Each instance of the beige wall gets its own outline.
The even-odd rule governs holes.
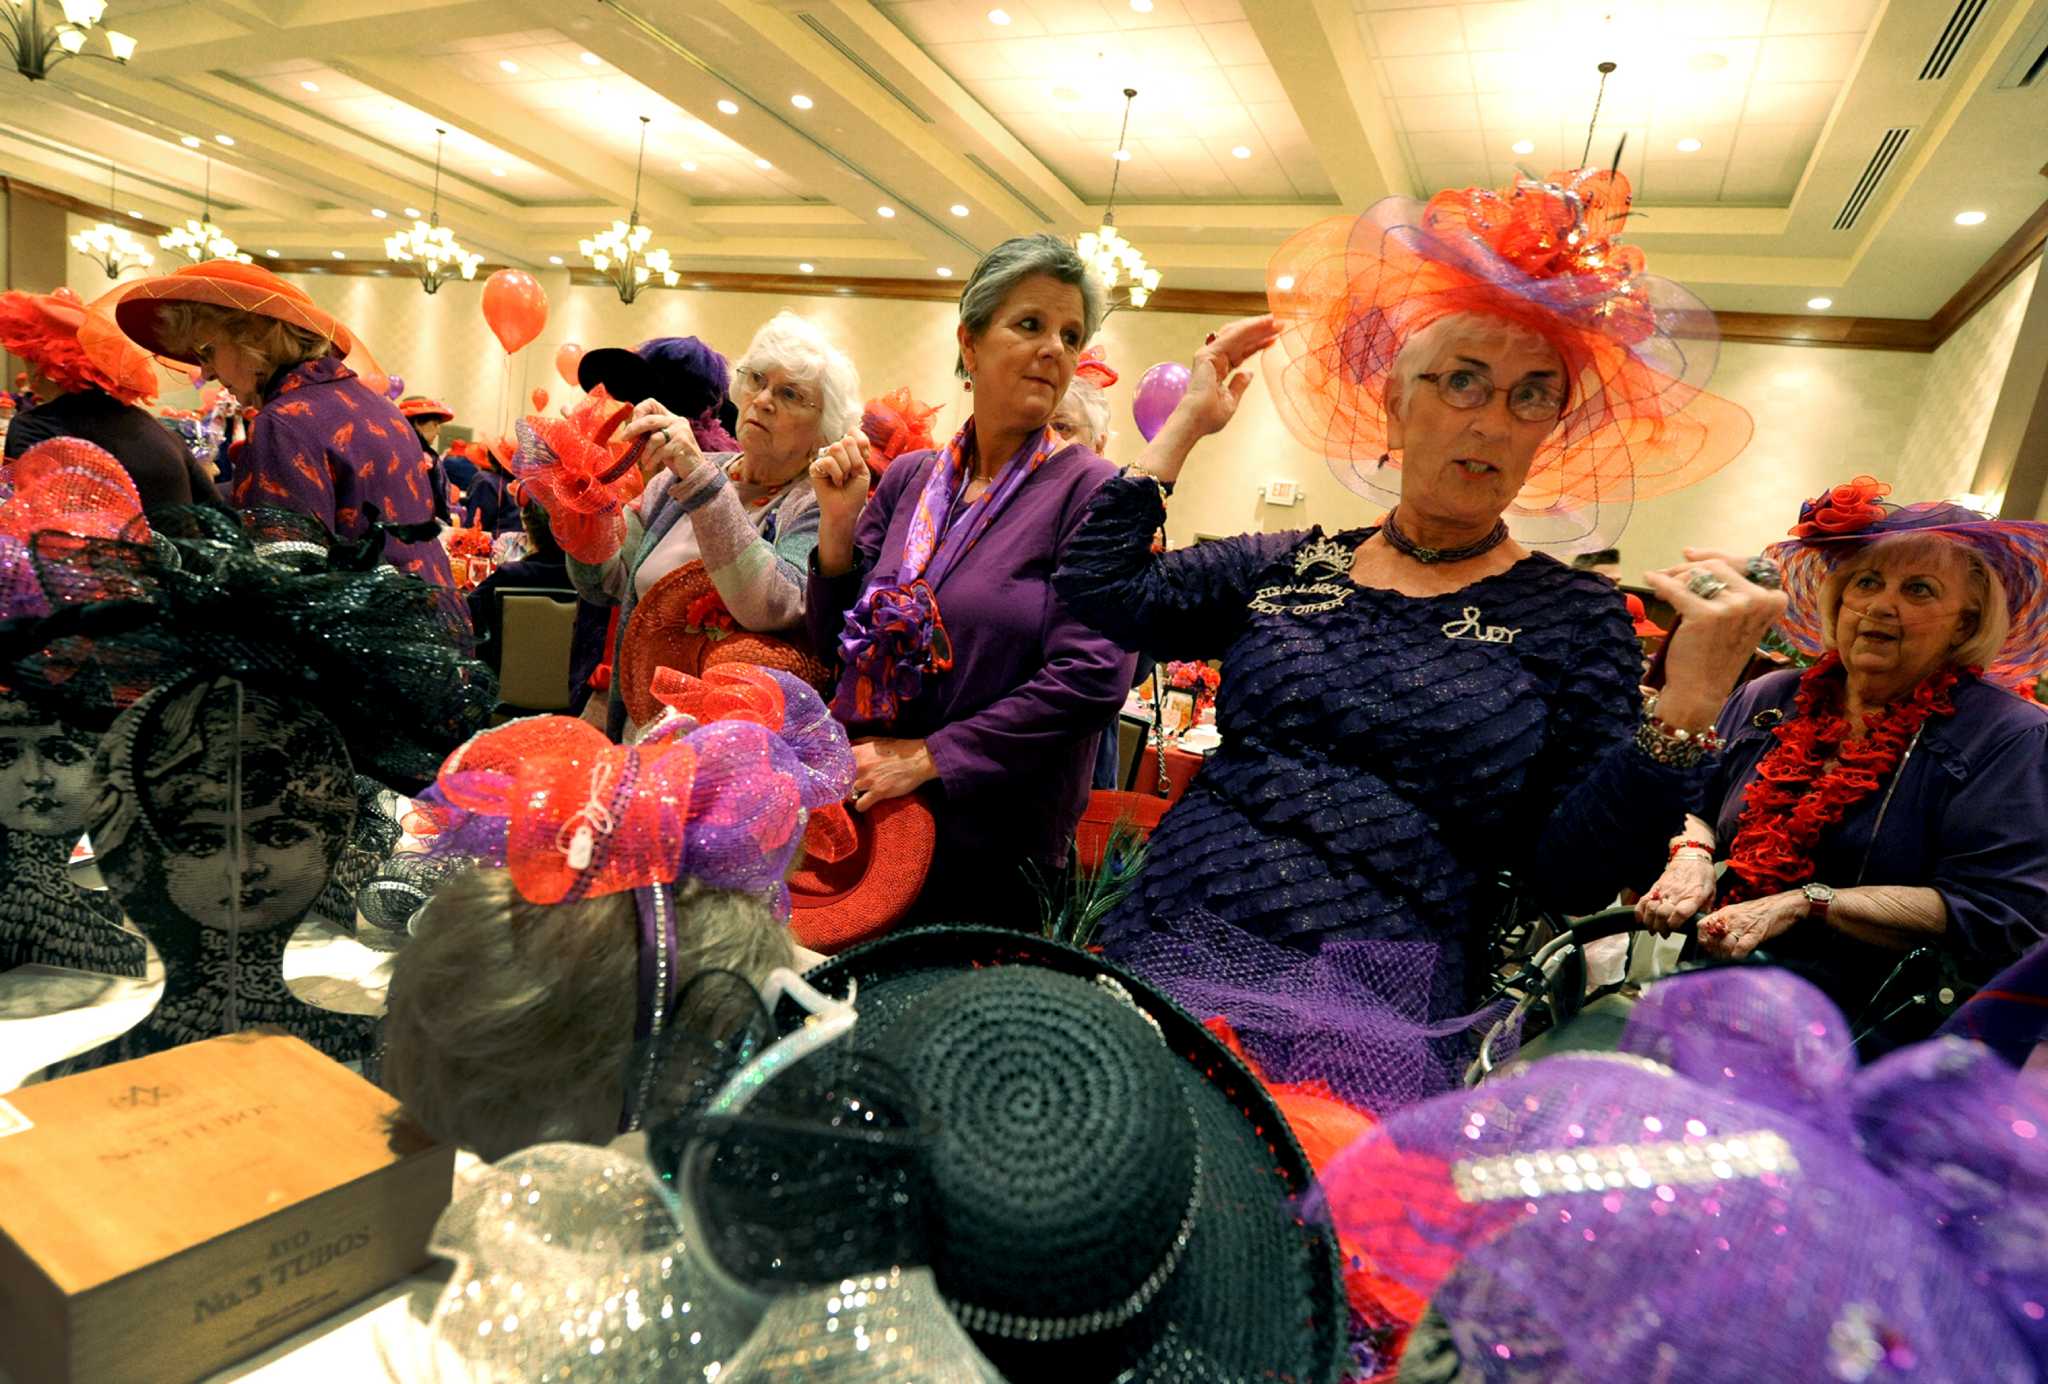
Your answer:
[[[1975,444],[1928,462],[1912,440],[1933,409],[1953,418],[1960,405],[1931,401],[1960,399],[1980,376],[2001,371],[2011,340],[1997,324],[2016,313],[2011,288],[1936,355],[1732,344],[1724,347],[1713,387],[1752,412],[1756,440],[1730,467],[1684,493],[1639,503],[1621,543],[1629,570],[1674,563],[1689,542],[1750,552],[1783,535],[1803,498],[1863,470],[1891,478],[1907,500],[1965,489]],[[667,334],[698,334],[732,356],[743,350],[753,330],[783,305],[807,313],[851,353],[868,397],[906,383],[922,399],[947,405],[936,426],[950,430],[965,420],[965,396],[952,374],[955,314],[951,304],[865,298],[650,291],[629,308],[608,289],[571,287],[560,271],[542,277],[551,300],[551,321],[539,340],[508,362],[481,318],[481,284],[452,284],[428,298],[411,279],[309,275],[299,282],[365,337],[386,369],[401,373],[413,390],[438,394],[468,423],[489,431],[506,425],[536,384],[550,389],[552,405],[574,396],[553,370],[554,349],[565,340],[596,348]],[[1192,459],[1174,501],[1169,531],[1178,545],[1197,535],[1322,525],[1333,530],[1372,522],[1378,508],[1341,487],[1319,458],[1285,432],[1261,380],[1255,382],[1236,423]],[[1121,378],[1113,390],[1112,460],[1129,461],[1143,445],[1129,414],[1138,376],[1153,362],[1186,359],[1218,319],[1186,314],[1120,311],[1105,326],[1102,339]],[[1307,498],[1290,509],[1264,505],[1258,491],[1276,477],[1298,481]]]
[[[1897,497],[1911,501],[1946,498],[1970,490],[2026,309],[2039,277],[2041,261],[2037,258],[1956,331],[1931,357],[1931,364],[1894,480]]]

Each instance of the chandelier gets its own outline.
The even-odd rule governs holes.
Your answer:
[[[195,263],[216,259],[228,259],[246,263],[251,262],[251,256],[240,252],[235,242],[210,217],[210,183],[211,161],[208,157],[206,164],[204,200],[201,218],[188,220],[158,238],[160,246]]]
[[[1115,229],[1114,202],[1122,162],[1129,157],[1126,144],[1131,105],[1138,92],[1133,88],[1123,89],[1126,105],[1118,142],[1108,202],[1099,229],[1079,235],[1075,248],[1103,284],[1112,311],[1121,306],[1143,307],[1160,282],[1160,271],[1147,265],[1144,255]],[[1116,295],[1121,284],[1125,301],[1119,302]]]
[[[670,253],[665,249],[648,249],[654,231],[639,221],[638,207],[649,117],[643,115],[633,203],[629,222],[614,221],[609,229],[579,243],[579,252],[615,287],[622,302],[631,305],[642,288],[658,276],[665,287],[675,287],[680,275],[671,265]]]
[[[442,284],[459,274],[464,280],[473,280],[483,256],[465,250],[438,221],[438,199],[445,128],[436,127],[437,138],[433,196],[429,221],[415,220],[409,229],[386,237],[387,258],[410,266],[427,294],[434,294]]]
[[[69,240],[72,248],[100,265],[109,279],[117,279],[128,270],[148,268],[154,259],[142,241],[125,228],[114,223],[116,195],[114,165],[110,163],[109,219],[72,235]]]
[[[106,8],[106,0],[61,0],[62,21],[47,26],[43,6],[46,0],[12,0],[12,4],[0,5],[0,42],[4,44],[18,72],[30,81],[45,79],[50,69],[70,57],[83,56],[125,64],[133,57],[138,43],[132,36],[109,29],[103,31],[109,52],[85,52],[89,32],[96,27]]]

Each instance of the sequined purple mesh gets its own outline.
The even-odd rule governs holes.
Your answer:
[[[31,557],[25,545],[11,536],[0,535],[0,619],[44,616],[50,614],[50,605],[44,594]]]
[[[2048,1096],[1979,1046],[1948,1038],[1909,1048],[1855,1072],[1841,1016],[1809,985],[1778,973],[1740,967],[1679,977],[1651,987],[1616,1054],[1562,1054],[1499,1079],[1396,1112],[1327,1167],[1314,1200],[1361,1265],[1429,1301],[1433,1315],[1410,1340],[1405,1368],[1459,1380],[1882,1381],[2035,1381],[2048,1357]]]
[[[1332,939],[1312,953],[1265,940],[1199,909],[1192,909],[1175,932],[1142,934],[1120,951],[1117,957],[1202,1020],[1225,1018],[1269,1083],[1322,1080],[1343,1099],[1377,1114],[1459,1087],[1481,1034],[1509,1008],[1504,1002],[1472,1014],[1431,1022],[1426,1013],[1444,948],[1432,942]],[[1517,1042],[1508,1034],[1494,1046],[1497,1060],[1512,1056]]]

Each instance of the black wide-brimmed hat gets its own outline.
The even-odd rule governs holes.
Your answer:
[[[986,1356],[1012,1379],[1195,1381],[1264,1379],[1317,1384],[1339,1377],[1347,1324],[1336,1245],[1324,1227],[1304,1223],[1294,1202],[1310,1186],[1310,1171],[1281,1114],[1259,1082],[1197,1020],[1133,974],[1084,950],[1003,930],[958,925],[899,933],[855,948],[809,972],[806,980],[827,993],[851,997],[860,1017],[844,1043],[901,1075],[927,1120],[920,1183],[931,1269],[943,1299]],[[786,1000],[776,1018],[785,1031],[801,1026],[804,1012]]]

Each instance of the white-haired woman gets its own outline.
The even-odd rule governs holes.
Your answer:
[[[2048,628],[2037,614],[2048,566],[2048,524],[1984,517],[1950,503],[1882,504],[1884,485],[1864,476],[1806,504],[1791,540],[1776,546],[1792,597],[1786,632],[1819,663],[1758,678],[1729,700],[1718,722],[1729,748],[1681,835],[1671,841],[1669,867],[1638,905],[1638,917],[1663,932],[1700,915],[1698,941],[1709,955],[1738,958],[1757,951],[1810,977],[1846,1010],[1870,1052],[1927,1035],[1944,1011],[1925,997],[1983,980],[2015,960],[2048,931],[2048,714],[1999,685],[2034,679],[2048,660]]]
[[[845,667],[833,708],[855,738],[855,808],[861,811],[936,783],[938,832],[933,862],[914,915],[922,921],[983,920],[1035,928],[1039,918],[1033,875],[1062,867],[1086,797],[1096,738],[1128,689],[1132,660],[1064,608],[1049,584],[1058,555],[1113,467],[1086,447],[1063,440],[1050,423],[1105,312],[1100,283],[1069,244],[1044,234],[1006,240],[983,257],[961,291],[957,371],[971,382],[973,416],[943,449],[900,457],[887,468],[871,499],[865,439],[834,446],[813,467],[824,517],[812,568],[809,622],[814,649],[839,652]]]
[[[1379,525],[1342,532],[1253,533],[1154,555],[1163,499],[1197,440],[1227,425],[1251,380],[1235,372],[1281,334],[1272,316],[1226,325],[1195,356],[1188,393],[1131,473],[1104,486],[1055,575],[1055,588],[1075,612],[1122,643],[1167,658],[1223,659],[1218,750],[1152,835],[1144,874],[1099,933],[1106,952],[1162,985],[1202,1018],[1223,1017],[1271,1080],[1325,1080],[1346,1097],[1381,1109],[1447,1085],[1463,1065],[1448,1022],[1469,1011],[1489,981],[1477,963],[1503,870],[1546,906],[1583,913],[1653,875],[1702,773],[1707,732],[1752,649],[1784,602],[1719,554],[1694,553],[1689,568],[1647,578],[1686,617],[1670,648],[1663,702],[1646,717],[1638,690],[1642,658],[1618,591],[1512,539],[1502,518],[1533,475],[1578,474],[1570,447],[1604,437],[1639,467],[1648,459],[1618,402],[1669,398],[1608,334],[1631,297],[1624,283],[1594,313],[1523,274],[1502,288],[1483,273],[1474,239],[1456,239],[1458,255],[1374,279],[1360,261],[1312,281],[1325,296],[1311,309],[1275,292],[1275,307],[1327,337],[1292,358],[1332,366],[1351,456],[1398,454],[1398,503]],[[1359,236],[1350,217],[1330,237],[1365,254],[1406,255],[1418,237]],[[1537,185],[1530,211],[1569,216],[1586,204]]]
[[[727,394],[724,360],[706,348],[626,351],[586,354],[581,372],[587,387],[602,382],[615,398],[636,403],[636,415],[616,435],[622,442],[652,434],[640,466],[654,478],[629,518],[626,542],[620,556],[598,567],[571,562],[571,575],[585,599],[621,606],[620,639],[639,600],[661,578],[692,560],[700,560],[739,627],[765,633],[793,630],[805,621],[806,570],[818,537],[818,506],[807,468],[822,447],[859,429],[861,397],[856,367],[814,323],[785,310],[762,325],[731,372],[730,394],[737,411],[737,451],[708,451],[699,441]],[[626,707],[615,679],[607,710],[607,728],[616,738],[626,732]]]
[[[1118,374],[1107,365],[1101,347],[1092,347],[1083,353],[1072,380],[1053,415],[1050,426],[1063,440],[1079,443],[1099,455],[1106,455],[1110,437],[1110,404],[1106,389],[1117,382]]]

